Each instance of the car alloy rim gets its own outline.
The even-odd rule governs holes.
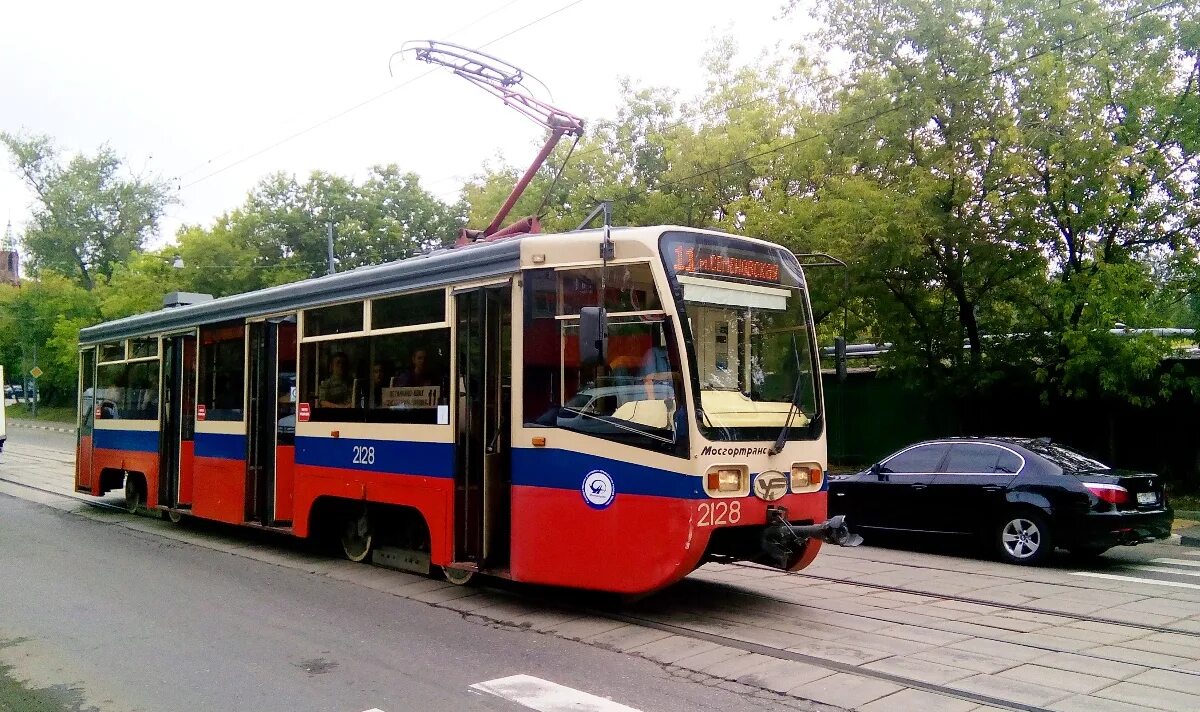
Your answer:
[[[1031,557],[1039,550],[1041,542],[1041,533],[1037,526],[1030,520],[1018,518],[1007,523],[1002,534],[1002,543],[1009,554],[1018,559],[1023,559]]]

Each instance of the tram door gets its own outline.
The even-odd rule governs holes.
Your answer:
[[[510,532],[510,493],[511,477],[508,416],[511,396],[511,283],[456,293],[457,433],[457,459],[455,481],[455,560],[475,563],[481,568],[502,568],[508,564]]]
[[[159,504],[170,508],[191,507],[195,422],[195,403],[196,337],[192,334],[165,337],[162,342],[162,378],[161,383],[162,423],[159,447]]]
[[[82,351],[80,355],[80,374],[76,469],[75,478],[75,490],[80,491],[91,491],[93,484],[92,459],[93,445],[93,430],[95,411],[95,381],[96,349],[90,348]]]
[[[247,424],[247,463],[245,501],[245,520],[257,522],[267,526],[289,525],[291,516],[292,469],[294,460],[295,406],[296,322],[295,315],[248,324],[249,352],[248,382],[250,397]]]

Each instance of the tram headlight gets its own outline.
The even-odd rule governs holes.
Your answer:
[[[791,491],[795,492],[820,487],[823,477],[823,470],[820,465],[809,463],[795,463],[791,469]]]
[[[706,489],[710,492],[741,492],[745,490],[746,482],[746,469],[734,467],[714,467],[708,471],[706,479]]]

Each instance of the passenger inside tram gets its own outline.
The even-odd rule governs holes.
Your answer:
[[[349,360],[346,354],[342,352],[335,353],[330,361],[331,375],[320,383],[318,389],[318,401],[320,407],[337,408],[347,408],[352,407],[353,395],[353,382],[348,373]]]

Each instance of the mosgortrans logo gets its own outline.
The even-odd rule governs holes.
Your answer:
[[[716,456],[743,457],[759,455],[765,455],[769,452],[767,447],[721,447],[705,446],[700,455],[707,456],[711,455]]]

